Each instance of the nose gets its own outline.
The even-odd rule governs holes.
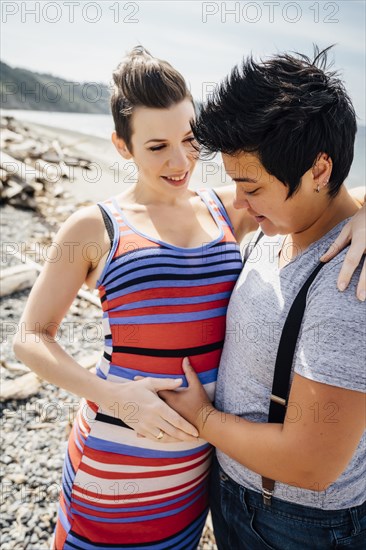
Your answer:
[[[236,209],[246,209],[250,208],[250,205],[247,199],[242,197],[240,198],[239,199],[238,194],[236,194],[236,196],[233,202],[233,207]]]
[[[189,166],[189,157],[185,148],[183,147],[178,147],[173,149],[167,164],[170,169],[178,171],[179,170],[186,170]]]

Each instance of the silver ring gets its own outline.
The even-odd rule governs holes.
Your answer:
[[[155,437],[159,440],[161,440],[164,436],[164,432],[160,429],[159,434]]]

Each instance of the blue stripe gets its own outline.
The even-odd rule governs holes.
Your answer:
[[[202,491],[203,483],[202,481],[195,489],[185,495],[175,498],[176,499],[167,500],[161,503],[135,507],[129,507],[113,508],[113,509],[105,507],[90,505],[92,504],[86,504],[74,497],[72,501],[83,507],[88,509],[112,514],[122,512],[147,511],[166,507],[188,498],[199,491],[203,492]]]
[[[202,261],[196,264],[189,261],[183,261],[179,263],[170,263],[169,267],[166,258],[161,258],[161,261],[151,260],[147,261],[139,260],[137,263],[136,259],[130,267],[122,264],[109,273],[105,280],[105,285],[117,279],[130,280],[134,278],[151,274],[159,274],[163,272],[174,274],[177,273],[203,274],[214,270],[223,271],[230,269],[242,269],[242,261],[238,257],[239,253],[235,253],[236,257],[230,258],[226,254],[224,258],[221,254],[218,258],[210,260],[206,262]]]
[[[193,255],[190,257],[185,254],[181,255],[171,254],[167,251],[159,248],[155,249],[150,253],[145,249],[139,249],[117,257],[112,260],[110,266],[112,272],[116,272],[123,264],[126,270],[128,263],[132,264],[128,268],[135,266],[151,265],[151,263],[171,263],[177,265],[204,265],[225,259],[233,261],[241,261],[240,246],[236,243],[227,242],[222,244],[203,256],[202,249],[199,254]]]
[[[77,420],[76,420],[74,424],[77,434],[80,437],[74,437],[74,442],[75,444],[82,453],[83,451],[83,447],[85,443],[85,439],[82,434],[79,426]],[[79,439],[81,439],[82,445],[82,447],[80,444],[78,440]]]
[[[143,271],[139,272],[133,272],[127,275],[125,274],[126,269],[122,267],[120,271],[120,275],[116,274],[111,279],[109,282],[105,281],[104,286],[107,286],[111,284],[116,285],[123,283],[128,283],[133,281],[139,277],[152,277],[156,278],[156,282],[159,283],[159,277],[163,271],[164,274],[171,275],[193,275],[204,278],[204,276],[213,273],[217,273],[217,277],[222,272],[229,270],[237,269],[239,274],[241,269],[241,265],[238,265],[238,262],[230,262],[230,266],[226,261],[222,261],[219,265],[210,267],[203,265],[196,267],[192,266],[189,271],[182,271],[181,266],[171,267],[144,267]],[[188,280],[182,279],[186,284],[192,285],[196,280],[186,279]],[[226,278],[228,275],[222,275]],[[207,284],[207,280],[205,280],[205,284]]]
[[[109,375],[117,376],[129,380],[133,380],[135,376],[151,377],[155,378],[164,379],[164,378],[175,379],[182,378],[184,383],[179,387],[187,387],[188,385],[185,374],[168,374],[152,373],[144,371],[136,370],[130,368],[126,368],[112,364],[110,364]],[[196,373],[202,385],[211,383],[217,381],[218,368],[217,368],[199,373]]]
[[[183,451],[166,451],[154,449],[140,448],[125,444],[117,443],[92,436],[89,437],[86,444],[91,449],[125,455],[146,458],[167,458],[171,459],[190,456],[197,454],[203,450],[210,451],[210,445],[207,443],[195,448]]]
[[[108,281],[112,277],[123,267],[124,270],[128,270],[134,267],[137,267],[159,263],[166,263],[170,261],[178,266],[181,265],[190,265],[194,266],[196,262],[202,265],[206,265],[210,263],[220,261],[224,264],[229,261],[238,263],[241,269],[242,265],[242,261],[240,247],[237,243],[224,243],[209,253],[204,250],[194,256],[184,255],[180,257],[160,249],[154,249],[153,253],[147,252],[148,249],[140,248],[133,252],[129,252],[115,258],[111,262],[109,266],[108,273],[104,280]]]
[[[108,291],[107,298],[109,300],[127,295],[131,293],[147,289],[148,290],[155,288],[161,289],[164,288],[191,288],[194,282],[194,287],[207,286],[223,283],[236,282],[238,276],[230,275],[231,276],[220,277],[216,277],[209,280],[189,281],[184,280],[180,281],[173,280],[171,281],[161,281],[157,280],[130,286],[126,288],[113,292]]]
[[[186,548],[187,544],[197,538],[197,544],[192,546],[192,550],[196,549],[206,520],[207,512],[203,513],[188,528],[183,530],[176,536],[170,537],[164,542],[151,543],[147,546],[141,546],[140,548],[148,550],[164,550],[168,548],[171,549],[178,550],[183,547]],[[64,550],[75,550],[75,547],[81,550],[138,550],[137,545],[126,546],[125,544],[122,546],[112,546],[114,547],[97,545],[83,541],[69,533],[64,546]],[[68,542],[72,543],[75,546],[68,545]]]
[[[183,511],[194,504],[202,495],[206,491],[201,491],[193,500],[181,507],[176,509],[159,513],[146,516],[138,516],[127,518],[103,518],[87,514],[82,513],[72,508],[73,515],[78,515],[87,519],[91,520],[95,522],[104,523],[133,523],[137,522],[150,521],[156,519],[163,518],[175,515]]]
[[[206,191],[210,196],[217,206],[226,223],[230,229],[233,234],[234,234],[234,229],[231,221],[226,210],[223,205],[220,198],[218,196],[212,188],[206,190]]]
[[[140,316],[117,318],[109,318],[110,325],[126,325],[145,324],[178,323],[191,322],[214,318],[226,315],[227,307],[225,307],[202,311],[188,313],[166,314],[144,315]]]
[[[103,546],[98,545],[98,546],[95,545],[91,543],[88,543],[77,538],[72,535],[72,533],[69,533],[63,547],[63,550],[74,550],[78,549],[83,550],[103,550]],[[119,549],[124,550],[124,547],[121,546]],[[118,550],[118,547],[113,549],[114,550]],[[105,550],[109,547],[104,547]],[[135,546],[134,550],[137,550]],[[73,546],[70,545],[73,544]]]
[[[69,531],[71,526],[69,521],[64,512],[60,504],[58,506],[58,516],[60,520],[62,526],[65,530],[67,532]]]
[[[100,378],[104,379],[105,380],[107,379],[106,375],[102,372],[99,366],[96,369],[96,375]],[[110,340],[111,342],[111,339]]]
[[[137,302],[125,304],[108,310],[110,312],[125,310],[130,310],[137,309],[145,307],[152,307],[184,305],[196,304],[212,302],[218,300],[229,299],[231,292],[229,291],[220,293],[202,296],[190,296],[182,298],[159,298],[153,299],[141,300]]]
[[[168,249],[163,249],[158,246],[141,246],[134,250],[128,249],[123,255],[116,257],[111,260],[111,267],[119,264],[124,258],[130,256],[132,261],[136,260],[137,261],[141,258],[157,258],[161,257],[170,258],[174,260],[182,260],[188,261],[196,259],[200,259],[213,258],[224,250],[230,250],[231,248],[235,251],[240,250],[240,245],[235,241],[224,241],[211,248],[205,246],[205,243],[202,243],[202,247],[198,250],[182,250],[178,252],[174,252]],[[206,258],[201,258],[203,253]]]
[[[161,549],[161,550],[169,548],[171,550],[178,550],[181,548],[187,548],[187,544],[192,541],[196,539],[196,544],[192,545],[192,550],[196,550],[200,539],[207,515],[207,510],[197,518],[190,526],[183,530],[175,536],[164,542],[160,543],[160,545],[156,545],[149,547],[152,548]]]
[[[68,502],[69,505],[70,503],[72,486],[75,478],[75,475],[72,469],[71,462],[67,453],[65,456],[64,464],[63,483],[63,487],[64,495]]]

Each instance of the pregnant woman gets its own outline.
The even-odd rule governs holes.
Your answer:
[[[193,101],[182,76],[167,63],[154,58],[141,48],[135,48],[123,61],[114,73],[114,90],[111,103],[115,123],[114,144],[124,159],[133,158],[139,170],[138,181],[119,195],[76,212],[64,223],[55,239],[61,254],[57,262],[48,262],[33,289],[21,321],[28,327],[49,327],[39,342],[15,343],[16,355],[43,377],[81,397],[80,407],[70,436],[64,465],[54,549],[131,548],[197,548],[207,514],[207,480],[211,458],[211,446],[197,436],[197,431],[162,401],[157,394],[159,390],[177,388],[184,378],[181,363],[184,356],[189,355],[202,383],[213,397],[225,327],[226,306],[241,269],[241,257],[237,240],[255,225],[226,204],[227,210],[232,211],[231,222],[217,195],[211,191],[194,192],[187,187],[197,159],[190,122],[195,116]],[[103,311],[105,346],[95,374],[84,369],[52,338],[84,281],[91,288],[98,288]],[[91,262],[83,252],[91,242],[101,251],[100,258]],[[69,258],[67,245],[76,242],[74,259]],[[225,188],[221,199],[227,202],[233,195]],[[135,375],[148,376],[146,381],[134,381]]]
[[[28,331],[26,341],[14,340],[16,356],[45,379],[81,397],[81,402],[70,437],[64,464],[58,515],[53,550],[126,549],[196,549],[208,514],[207,481],[211,458],[211,446],[199,437],[196,429],[159,398],[158,391],[187,386],[181,366],[183,357],[188,356],[206,391],[212,399],[225,332],[225,318],[228,301],[242,266],[238,242],[248,232],[256,228],[249,216],[232,206],[234,191],[231,186],[197,192],[190,190],[188,184],[197,159],[197,153],[190,124],[195,115],[193,101],[182,76],[166,62],[153,57],[138,46],[127,56],[114,73],[114,90],[111,102],[115,125],[113,143],[124,159],[133,159],[138,168],[138,181],[121,194],[75,212],[64,223],[56,237],[58,260],[47,262],[32,290],[21,321]],[[95,374],[83,369],[55,340],[57,329],[84,281],[91,288],[98,288],[102,306],[105,346]],[[90,242],[101,251],[97,259],[90,260],[85,253]],[[73,258],[69,257],[70,243],[76,243]],[[145,377],[135,382],[136,375]]]

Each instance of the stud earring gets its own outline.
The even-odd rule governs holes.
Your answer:
[[[313,190],[317,193],[321,192],[320,191],[320,188],[319,183],[316,188]]]

